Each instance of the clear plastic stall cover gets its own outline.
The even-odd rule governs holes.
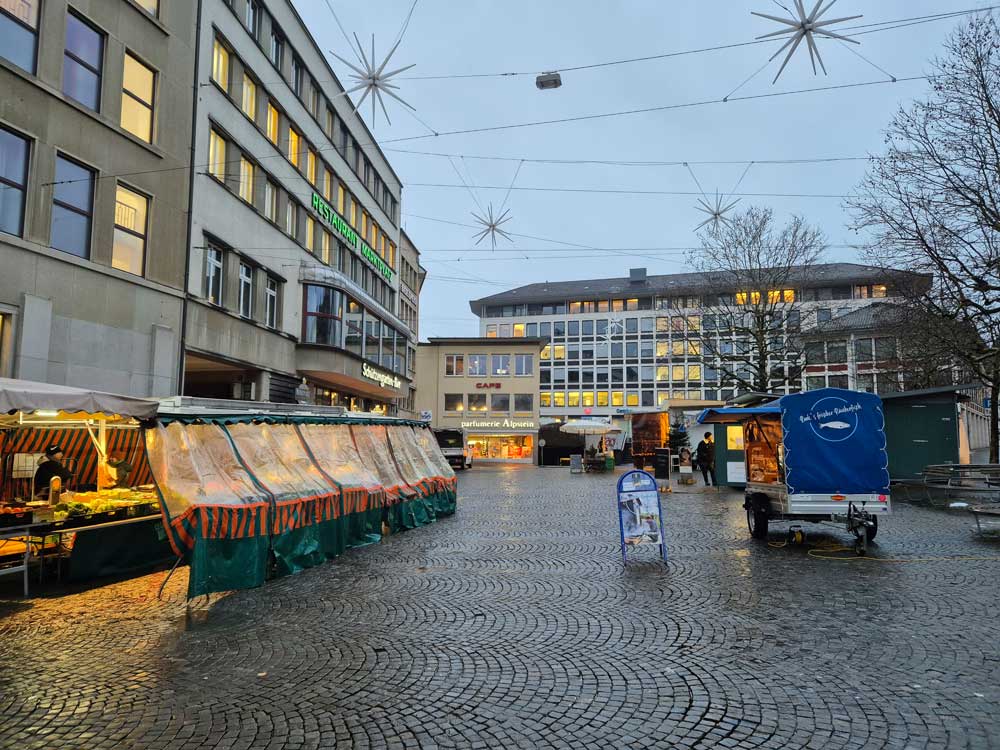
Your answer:
[[[389,442],[403,478],[407,483],[414,486],[424,480],[440,476],[416,443],[414,433],[411,427],[403,425],[391,425],[386,427]]]
[[[372,466],[381,484],[387,489],[404,487],[408,484],[400,474],[391,454],[384,425],[352,425],[350,429],[355,439],[359,453],[369,459]]]
[[[301,424],[298,428],[306,444],[322,470],[332,479],[346,488],[376,488],[381,486],[381,482],[362,460],[355,446],[348,425],[329,425]]]
[[[189,508],[200,505],[211,506],[226,505],[237,506],[267,502],[266,498],[240,464],[223,429],[217,425],[187,425],[173,423],[166,426],[156,426],[145,431],[148,459],[171,520],[184,514]]]
[[[437,475],[446,478],[454,478],[455,474],[454,471],[443,454],[439,445],[432,431],[428,428],[414,428],[414,434],[416,439],[416,443],[421,449],[427,459],[434,468]]]
[[[240,423],[227,426],[241,458],[259,482],[269,490],[278,501],[328,495],[334,491],[310,459],[294,431],[294,427],[287,425]]]

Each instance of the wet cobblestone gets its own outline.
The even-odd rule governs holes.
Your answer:
[[[618,547],[612,476],[570,476],[566,470],[481,466],[461,476],[458,515],[350,553],[333,563],[247,591],[184,604],[186,572],[175,573],[161,602],[155,596],[165,571],[88,590],[58,590],[25,602],[16,598],[16,582],[0,580],[0,748],[228,748],[822,748],[1000,748],[1000,641],[997,637],[1000,543],[975,538],[970,517],[899,504],[882,526],[872,561],[820,559],[808,549],[850,543],[843,532],[806,525],[807,545],[779,547],[785,526],[772,526],[771,547],[749,540],[738,496],[699,492],[665,497],[670,563],[658,563],[652,549],[623,569]]]

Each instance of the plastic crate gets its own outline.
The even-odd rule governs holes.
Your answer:
[[[24,526],[33,522],[33,511],[26,509],[27,510],[10,513],[12,512],[7,512],[0,514],[0,527],[9,527]]]

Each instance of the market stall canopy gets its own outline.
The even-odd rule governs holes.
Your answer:
[[[16,379],[0,378],[0,415],[24,413],[50,412],[68,414],[85,414],[91,416],[115,416],[145,419],[155,416],[159,403],[154,400],[120,395],[85,389]]]
[[[765,415],[778,416],[782,413],[777,403],[753,407],[731,407],[709,408],[702,411],[699,415],[697,420],[699,424],[737,424],[745,421],[752,417]]]
[[[593,420],[571,420],[560,426],[560,431],[571,434],[582,435],[603,435],[621,429],[606,422],[601,422]]]

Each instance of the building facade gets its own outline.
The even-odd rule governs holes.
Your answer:
[[[723,379],[720,362],[708,352],[739,353],[746,344],[731,330],[720,330],[717,300],[727,294],[739,304],[740,291],[714,288],[708,275],[695,273],[647,277],[644,269],[634,269],[629,277],[528,285],[470,302],[472,311],[479,317],[481,334],[488,338],[540,337],[549,344],[541,351],[539,367],[539,406],[542,419],[563,419],[590,416],[612,416],[645,411],[662,411],[704,401],[726,400],[736,395],[736,388]],[[803,387],[799,365],[788,371],[802,332],[891,296],[892,287],[879,269],[853,264],[829,264],[811,268],[796,281],[793,289],[755,290],[759,294],[778,295],[788,310],[786,327],[774,350],[785,354],[768,365],[782,376],[773,382],[774,391],[793,392]]]
[[[188,305],[184,341],[185,372],[184,391],[187,395],[340,405],[352,410],[394,413],[411,398],[412,358],[416,343],[415,316],[407,322],[401,316],[400,182],[347,97],[324,56],[289,0],[204,0],[200,22],[194,147],[198,168],[193,175],[191,245],[187,281]]]
[[[416,360],[419,331],[419,298],[427,273],[420,263],[420,253],[405,231],[401,230],[400,255],[399,317],[412,335],[408,341],[406,358],[407,376],[410,380],[408,396],[399,402],[398,415],[404,417],[415,418],[419,415],[416,410]]]
[[[421,384],[416,394],[417,409],[425,416],[429,414],[432,427],[464,430],[475,462],[504,462],[531,463],[535,461],[540,421],[539,408],[539,351],[548,343],[537,337],[501,338],[433,338],[419,345],[417,353],[417,380]]]
[[[185,272],[197,3],[153,0],[0,0],[0,269],[0,375],[144,396],[167,396],[178,390]]]

